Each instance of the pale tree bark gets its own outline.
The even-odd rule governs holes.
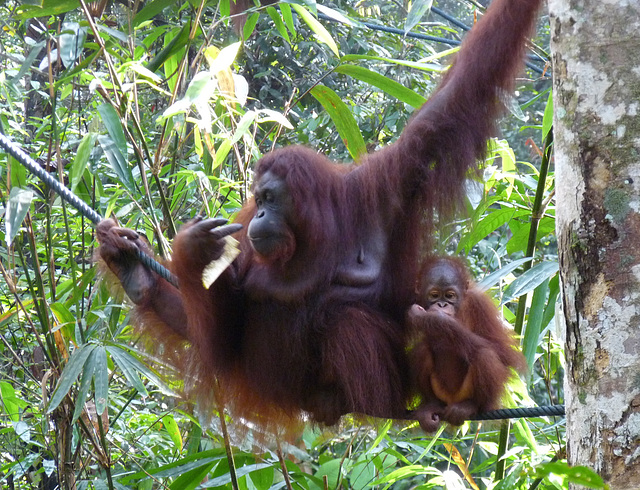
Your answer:
[[[561,276],[563,283],[563,306],[566,323],[566,384],[568,459],[571,464],[592,467],[613,489],[640,490],[640,0],[549,0],[554,71],[555,147],[557,194],[557,225]]]

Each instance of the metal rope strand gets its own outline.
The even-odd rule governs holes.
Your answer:
[[[103,219],[100,215],[66,187],[51,175],[4,134],[0,133],[0,144],[9,154],[15,158],[32,173],[41,179],[44,183],[50,187],[63,199],[79,211],[85,217],[97,225]],[[151,257],[137,248],[137,257],[143,265],[158,274],[177,288],[178,284],[177,278],[166,268]]]
[[[359,21],[359,24],[369,29],[402,36],[412,38],[445,44],[453,47],[461,45],[461,41],[419,33],[411,32],[406,32],[402,29],[394,28],[376,24],[369,22]],[[439,9],[432,7],[430,11],[442,17],[454,25],[465,31],[469,31],[471,28],[462,22]],[[533,71],[541,75],[544,73],[544,70],[528,61],[524,64]],[[318,18],[330,22],[341,23],[341,21],[322,13],[318,12]],[[534,60],[544,62],[546,60],[535,54],[529,56]]]
[[[480,413],[468,419],[471,421],[497,420],[501,419],[524,418],[528,418],[548,416],[565,416],[565,405],[553,405],[551,406],[525,407],[519,408],[499,409]],[[408,420],[416,420],[414,411],[408,411],[406,415],[401,419]]]
[[[546,416],[565,416],[565,405],[554,405],[550,406],[526,407],[521,408],[501,409],[481,413],[469,419],[478,421],[483,420],[491,420],[517,418],[526,418]]]

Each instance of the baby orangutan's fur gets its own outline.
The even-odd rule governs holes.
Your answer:
[[[442,420],[458,426],[477,413],[497,408],[506,383],[512,374],[512,368],[523,372],[526,365],[524,358],[515,348],[516,342],[511,332],[505,327],[490,297],[481,291],[471,282],[467,269],[461,260],[448,257],[432,257],[423,264],[419,278],[417,303],[409,309],[408,322],[413,330],[414,342],[410,354],[410,365],[416,368],[413,374],[414,383],[424,401],[415,414],[425,432],[435,431]]]

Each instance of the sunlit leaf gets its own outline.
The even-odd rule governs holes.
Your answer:
[[[293,3],[292,6],[309,27],[316,35],[319,41],[327,45],[333,52],[337,56],[339,56],[339,51],[337,46],[331,35],[319,21],[303,7]]]
[[[9,417],[12,422],[18,422],[20,418],[20,409],[29,405],[17,396],[15,389],[8,381],[0,381],[0,397],[2,404],[0,407]]]
[[[177,424],[174,418],[171,414],[166,414],[162,419],[163,424],[174,444],[180,450],[182,450],[182,438]]]
[[[268,122],[272,121],[277,123],[289,129],[293,129],[293,126],[285,116],[279,112],[267,109],[263,109],[258,112],[258,118],[256,119],[258,123]]]
[[[553,102],[553,92],[549,90],[549,93],[543,117],[542,130],[542,141],[546,140],[547,135],[551,129],[553,124],[553,113],[554,109]]]
[[[281,12],[282,17],[290,33],[295,36],[296,32],[291,9],[290,5],[286,3],[280,3],[279,8]]]
[[[220,50],[214,47],[210,47],[205,50],[205,57],[207,60],[211,73],[214,73],[231,68],[236,58],[241,45],[240,41],[229,45]]]
[[[404,28],[405,35],[410,31],[421,21],[423,17],[431,8],[433,0],[414,0],[411,4],[411,8],[409,12],[405,21]]]
[[[558,461],[543,464],[536,468],[536,475],[539,477],[547,477],[552,474],[563,477],[567,483],[571,483],[595,489],[606,489],[608,487],[600,476],[588,467],[580,466],[571,467],[568,463]]]
[[[474,480],[464,459],[460,453],[456,446],[450,443],[445,443],[444,446],[449,453],[452,459],[458,467],[469,484],[474,490],[479,490],[478,486]]]
[[[368,55],[359,55],[349,54],[342,57],[341,61],[345,62],[361,60],[382,61],[395,64],[401,66],[405,66],[425,71],[439,73],[445,70],[443,66],[438,64],[397,59],[385,57]]]

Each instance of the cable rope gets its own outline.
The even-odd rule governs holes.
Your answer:
[[[56,179],[5,135],[0,132],[0,145],[12,156],[32,173],[42,180],[45,184],[54,190],[58,195],[81,213],[85,217],[96,225],[103,219],[100,215],[66,187]],[[148,268],[159,274],[163,278],[178,288],[178,283],[177,279],[168,269],[148,255],[137,248],[137,258]]]

